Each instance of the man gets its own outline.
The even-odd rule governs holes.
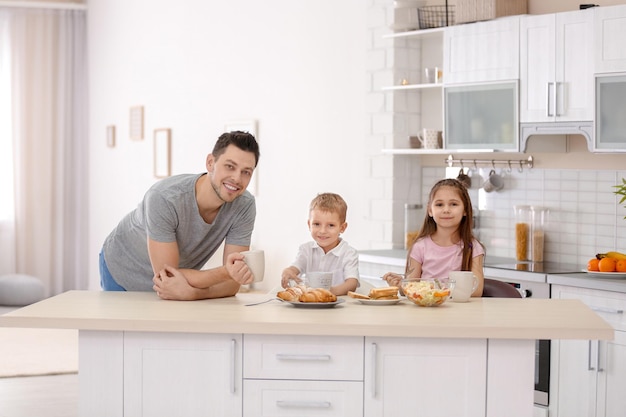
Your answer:
[[[258,144],[251,134],[237,131],[222,134],[206,159],[206,173],[178,175],[161,180],[150,188],[137,208],[125,216],[106,239],[100,254],[101,287],[108,291],[156,291],[161,299],[190,300],[235,296],[241,285],[253,282],[253,276],[239,252],[249,249],[256,213],[255,198],[246,190],[260,157]],[[225,240],[223,266],[207,270],[200,269]]]

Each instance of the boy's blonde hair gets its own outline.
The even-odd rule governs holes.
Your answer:
[[[347,215],[347,205],[343,198],[337,194],[331,193],[321,193],[316,196],[310,203],[309,212],[313,210],[319,210],[339,214],[340,220],[343,223],[345,223]]]

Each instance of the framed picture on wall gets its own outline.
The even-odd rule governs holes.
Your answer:
[[[115,132],[115,127],[114,125],[110,125],[106,127],[106,142],[107,146],[111,148],[115,147],[115,139],[116,141]]]
[[[257,120],[241,120],[239,121],[235,121],[229,122],[225,124],[225,132],[240,131],[247,132],[251,134],[256,138],[257,143],[259,139],[257,133]],[[258,175],[259,177],[258,169],[255,169],[254,173],[250,182],[247,188],[248,191],[255,196],[258,196]]]
[[[130,108],[129,133],[130,139],[135,140],[143,140],[144,136],[144,106],[134,106]]]
[[[154,129],[154,176],[157,178],[164,178],[171,175],[171,129],[168,128]]]

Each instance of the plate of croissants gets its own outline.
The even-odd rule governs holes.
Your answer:
[[[277,293],[278,298],[289,303],[295,307],[306,308],[331,308],[343,302],[343,299],[339,299],[332,293],[330,291],[323,288],[317,288],[307,287],[303,285],[295,285]]]

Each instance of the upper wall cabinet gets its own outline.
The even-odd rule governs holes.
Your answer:
[[[626,36],[626,6],[616,6],[612,7],[601,7],[595,8],[595,49],[595,70],[596,74],[595,109],[596,113],[595,122],[595,152],[626,152],[626,104],[624,100],[626,93],[626,44],[624,40]]]
[[[579,11],[523,17],[520,23],[520,94],[521,149],[525,150],[525,142],[530,134],[548,134],[556,129],[562,133],[584,134],[590,144],[593,136],[594,100],[594,85],[592,56],[593,38],[593,9]]]
[[[445,149],[488,149],[496,151],[518,152],[518,80],[486,83],[459,84],[444,87],[445,117]]]
[[[515,16],[495,20],[464,25],[452,26],[446,29],[444,39],[444,79],[446,84],[450,84],[499,81],[504,80],[515,80],[519,78],[519,17]]]
[[[621,6],[605,7],[594,8],[595,16],[595,73],[626,72],[626,44],[623,39],[626,39],[626,5]]]

